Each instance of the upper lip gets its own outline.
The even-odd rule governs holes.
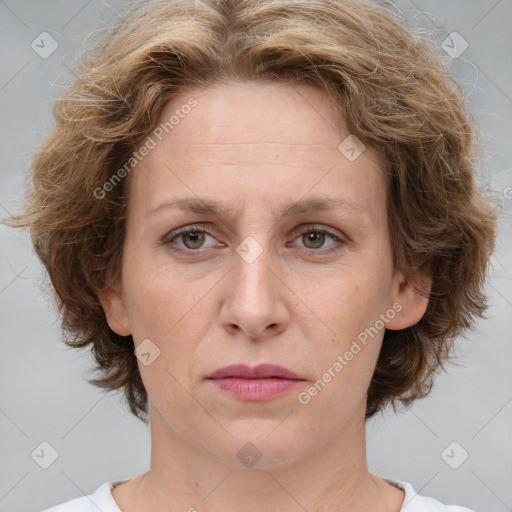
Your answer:
[[[234,377],[251,379],[262,378],[270,378],[272,377],[296,380],[304,380],[294,372],[281,366],[273,364],[264,363],[255,367],[251,367],[245,364],[234,364],[217,369],[206,378],[213,379]]]

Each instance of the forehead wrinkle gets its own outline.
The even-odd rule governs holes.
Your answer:
[[[229,144],[207,143],[188,143],[180,144],[174,152],[175,157],[192,161],[196,164],[215,164],[214,160],[218,160],[248,162],[275,163],[281,165],[286,162],[290,163],[296,162],[300,168],[302,162],[307,163],[316,162],[325,160],[328,154],[330,161],[334,156],[338,161],[343,158],[336,144],[331,145],[309,144],[261,143],[243,143]],[[288,147],[290,151],[282,151]]]
[[[313,169],[322,171],[324,169],[319,169],[317,165],[306,165],[301,163],[299,164],[293,164],[275,163],[281,167],[287,167],[299,170],[308,169]],[[204,164],[202,167],[209,167],[213,168],[215,167],[236,166],[240,168],[241,162],[218,162],[214,163]],[[253,166],[259,166],[263,165],[268,166],[268,162],[258,161],[260,162],[249,162]],[[243,162],[246,164],[247,162]]]
[[[326,145],[321,144],[291,143],[278,142],[272,141],[263,141],[259,142],[237,142],[225,143],[221,142],[201,143],[196,143],[192,142],[188,143],[181,143],[180,141],[180,146],[213,146],[238,147],[242,145],[267,145],[292,146],[309,147],[313,147],[324,148]]]
[[[341,209],[365,216],[368,216],[368,210],[360,204],[347,198],[328,198],[320,197],[288,202],[280,209],[270,207],[271,201],[265,201],[268,209],[275,221],[287,216],[299,215],[313,211],[323,211],[336,208]],[[218,217],[234,218],[239,216],[233,207],[225,205],[219,202],[194,197],[190,197],[166,201],[149,211],[144,215],[149,216],[163,209],[175,207],[187,212],[191,212],[201,215],[211,215]]]

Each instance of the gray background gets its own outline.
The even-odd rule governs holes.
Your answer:
[[[505,193],[512,184],[511,160],[512,74],[512,0],[453,0],[449,1],[405,0],[393,4],[404,13],[411,30],[421,37],[432,37],[440,42],[455,30],[470,44],[459,58],[447,58],[453,71],[464,85],[479,120],[486,144],[479,180],[490,184],[503,203],[498,245],[487,289],[490,302],[488,318],[478,323],[476,331],[459,340],[457,361],[460,366],[450,365],[448,373],[440,375],[430,396],[397,415],[388,411],[368,423],[368,457],[370,470],[380,475],[410,481],[418,493],[485,512],[512,511],[512,379],[511,364],[512,292],[511,224],[512,194]],[[0,512],[36,511],[93,491],[104,481],[132,477],[148,469],[150,449],[149,428],[127,413],[118,394],[105,394],[85,381],[90,363],[88,353],[71,351],[60,340],[59,319],[47,293],[40,288],[44,273],[33,252],[27,233],[0,225],[0,434]],[[52,126],[51,103],[69,75],[83,46],[85,36],[116,17],[123,4],[110,5],[100,0],[20,0],[0,0],[0,122],[1,160],[0,216],[17,211],[33,150],[49,132]],[[54,54],[41,58],[30,45],[42,31],[47,31],[59,44]],[[60,455],[48,469],[42,469],[31,456],[43,441],[51,444]],[[443,460],[442,453],[454,440],[459,444],[449,453],[456,463],[465,449],[470,457],[455,470]]]

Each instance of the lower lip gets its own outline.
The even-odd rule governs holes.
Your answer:
[[[217,388],[241,399],[252,401],[263,401],[270,400],[286,393],[293,389],[302,381],[279,378],[248,379],[242,378],[220,378],[218,379],[209,379]]]

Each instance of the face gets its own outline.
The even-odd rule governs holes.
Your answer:
[[[237,451],[251,441],[262,455],[259,467],[272,467],[299,459],[365,425],[366,394],[378,356],[385,327],[398,330],[416,323],[425,311],[426,301],[413,292],[401,274],[393,271],[386,210],[386,179],[370,146],[354,159],[362,146],[342,142],[349,134],[325,92],[308,85],[243,83],[188,90],[166,106],[159,123],[169,123],[153,133],[151,147],[132,172],[121,281],[117,293],[111,288],[100,297],[111,327],[120,334],[132,334],[136,346],[147,355],[138,364],[151,404],[151,410],[164,428],[229,465],[241,466]],[[253,367],[262,363],[277,364],[295,373],[299,380],[269,379],[256,381],[207,378],[217,369],[238,363]]]

